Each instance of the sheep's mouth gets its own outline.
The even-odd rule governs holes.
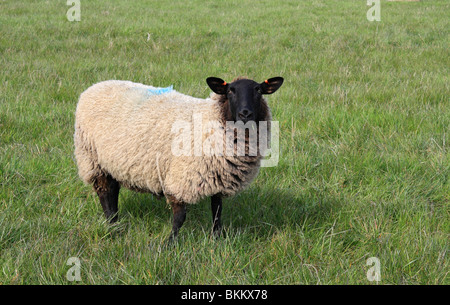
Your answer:
[[[248,118],[244,118],[240,117],[236,122],[243,122],[245,124],[249,122],[254,122],[256,125],[255,119],[254,117]]]

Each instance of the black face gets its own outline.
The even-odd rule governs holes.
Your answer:
[[[254,81],[249,79],[243,79],[237,80],[229,84],[219,78],[211,77],[206,80],[209,86],[216,94],[226,95],[229,102],[229,106],[231,111],[232,117],[234,121],[241,121],[245,123],[249,121],[258,121],[261,119],[260,115],[261,111],[262,95],[274,93],[283,83],[283,78],[279,77],[272,78],[260,83]]]
[[[259,113],[262,94],[258,83],[257,83],[252,80],[242,79],[229,84],[226,94],[229,101],[230,108],[232,115],[234,121],[242,121],[245,123],[249,121],[253,121],[258,120],[257,114]]]

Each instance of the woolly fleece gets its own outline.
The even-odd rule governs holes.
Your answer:
[[[77,106],[74,138],[76,159],[80,178],[87,184],[92,184],[98,176],[109,174],[123,186],[136,191],[149,192],[159,195],[172,195],[177,199],[186,203],[195,203],[205,197],[220,194],[224,196],[232,196],[247,186],[256,176],[259,170],[261,155],[253,156],[221,156],[217,155],[207,156],[175,156],[171,150],[173,139],[177,134],[172,132],[173,123],[178,120],[192,122],[194,116],[201,114],[203,122],[211,121],[224,122],[224,104],[220,96],[213,93],[206,99],[201,99],[182,94],[174,90],[164,94],[154,95],[148,92],[158,88],[128,81],[111,80],[95,84],[82,93]],[[267,113],[265,121],[270,122],[271,116],[265,100],[263,99]],[[203,139],[207,138],[207,132],[203,127]],[[191,137],[191,147],[194,147],[194,137]]]

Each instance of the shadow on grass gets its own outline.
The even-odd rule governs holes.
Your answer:
[[[343,201],[325,192],[316,191],[300,192],[295,189],[278,189],[262,190],[258,188],[252,188],[244,192],[233,198],[227,199],[224,209],[225,220],[231,227],[249,229],[256,234],[262,236],[266,236],[270,235],[275,231],[288,227],[302,227],[306,225],[314,227],[321,227],[325,224],[334,221],[335,215],[340,209]]]
[[[222,221],[224,229],[230,233],[237,231],[247,231],[259,237],[266,237],[281,229],[288,227],[301,227],[306,225],[314,227],[321,227],[326,224],[334,221],[335,216],[342,207],[343,200],[323,191],[317,191],[313,190],[302,192],[295,189],[261,189],[255,186],[233,197],[224,198],[223,203]],[[129,227],[127,224],[138,222],[143,223],[148,227],[149,234],[164,234],[160,232],[170,232],[172,217],[172,212],[164,198],[159,199],[149,194],[140,194],[129,191],[121,191],[121,196],[119,200],[119,222],[125,223],[121,226]],[[194,205],[188,205],[187,218],[180,233],[187,230],[192,231],[207,232],[211,230],[212,222],[210,200],[207,198]]]

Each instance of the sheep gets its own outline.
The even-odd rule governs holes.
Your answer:
[[[135,191],[151,193],[160,197],[165,196],[167,201],[171,206],[173,214],[173,223],[169,241],[174,240],[186,218],[186,206],[207,197],[211,198],[213,224],[212,233],[219,237],[221,230],[222,197],[234,195],[248,186],[258,173],[262,156],[261,151],[249,154],[249,130],[245,130],[245,153],[239,155],[234,152],[239,139],[232,123],[254,123],[271,122],[271,112],[263,95],[275,93],[283,83],[283,77],[270,78],[261,83],[245,78],[238,78],[229,83],[219,78],[209,77],[206,81],[212,92],[209,98],[204,99],[192,97],[178,92],[171,88],[158,88],[128,81],[111,80],[94,84],[81,94],[76,108],[74,142],[79,177],[87,184],[92,184],[106,217],[111,224],[118,220],[118,197],[121,186]],[[202,153],[192,155],[192,149],[186,149],[188,154],[174,153],[177,122],[192,124],[195,132],[196,125],[195,118],[200,118],[205,122],[216,122],[216,128],[222,132],[218,137],[224,138],[225,131],[231,131],[232,141],[219,143],[216,147],[231,145],[233,154],[217,153],[210,154]],[[194,146],[198,139],[178,135],[178,139]],[[200,131],[200,140],[207,138],[208,133],[204,129]],[[268,132],[265,136],[270,137],[270,125]]]

